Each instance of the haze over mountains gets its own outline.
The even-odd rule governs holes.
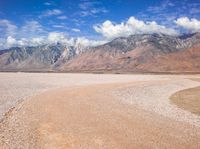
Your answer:
[[[0,51],[0,71],[64,71],[71,72],[92,71],[90,72],[98,71],[107,72],[105,71],[128,72],[196,72],[200,72],[200,64],[198,63],[200,59],[200,33],[195,33],[193,34],[187,34],[180,36],[173,36],[162,34],[138,34],[127,37],[123,37],[117,38],[105,44],[94,47],[83,47],[79,45],[73,46],[64,45],[60,43],[43,45],[34,47],[12,47],[12,48]]]

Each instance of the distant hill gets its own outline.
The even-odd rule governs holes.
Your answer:
[[[199,43],[190,48],[176,52],[165,55],[157,56],[153,59],[149,60],[148,63],[142,64],[137,68],[140,70],[141,70],[149,72],[149,71],[156,72],[199,72],[200,74],[200,43]]]
[[[14,47],[6,50],[0,51],[0,70],[3,71],[65,71],[69,72],[74,71],[78,72],[87,71],[91,72],[98,71],[107,72],[105,71],[128,72],[200,72],[200,66],[199,62],[200,58],[200,33],[193,34],[190,34],[177,37],[161,34],[140,34],[127,37],[121,37],[114,40],[103,45],[95,47],[73,47],[60,44],[37,46],[39,47],[22,47],[24,48]]]

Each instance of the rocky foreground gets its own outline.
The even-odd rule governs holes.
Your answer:
[[[4,148],[91,148],[117,148],[121,149],[126,148],[196,148],[200,148],[200,117],[174,105],[169,99],[172,94],[180,90],[200,86],[199,82],[191,80],[191,78],[200,78],[198,75],[189,76],[181,75],[100,75],[84,74],[28,74],[20,73],[16,74],[13,73],[9,74],[0,74],[1,82],[6,85],[5,81],[18,80],[18,82],[10,83],[11,93],[16,90],[12,88],[17,88],[16,98],[20,96],[24,89],[31,90],[33,86],[38,91],[28,95],[24,99],[5,115],[0,128],[0,134],[1,140],[0,145]],[[8,85],[4,89],[5,93],[1,89],[2,95],[6,98]],[[17,100],[13,98],[10,102]],[[26,83],[27,87],[23,87]]]

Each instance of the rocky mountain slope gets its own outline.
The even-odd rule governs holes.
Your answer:
[[[177,37],[161,34],[142,34],[134,35],[127,37],[122,37],[115,39],[112,41],[100,46],[87,48],[85,47],[76,47],[64,45],[59,43],[52,45],[44,45],[36,47],[25,47],[21,48],[17,47],[8,49],[6,50],[0,51],[0,70],[3,71],[103,71],[136,72],[155,72],[178,71],[184,72],[187,71],[191,71],[200,72],[200,68],[198,62],[200,58],[200,33],[196,33],[194,34],[184,35]]]
[[[1,51],[0,56],[0,70],[15,71],[20,71],[18,70],[25,71],[50,71],[54,69],[52,68],[58,66],[64,63],[75,55],[76,55],[77,50],[70,46],[65,46],[61,44],[57,43],[58,44],[44,45],[36,47],[25,47],[21,48],[17,47],[14,47],[10,49]]]
[[[176,37],[160,34],[133,35],[127,38],[118,38],[104,45],[93,48],[90,49],[78,56],[70,60],[62,66],[61,65],[61,70],[77,71],[81,70],[88,71],[103,71],[110,70],[132,72],[139,72],[143,71],[147,72],[160,71],[174,71],[178,70],[174,67],[174,63],[165,58],[166,61],[162,60],[162,64],[161,67],[159,61],[156,61],[157,58],[164,57],[170,55],[177,55],[182,51],[186,51],[192,47],[200,43],[200,34],[196,33],[191,35]],[[171,70],[164,67],[162,69],[162,65],[166,65],[164,64],[172,65]],[[156,65],[160,65],[159,69],[153,69]],[[181,56],[177,60],[180,64],[181,67]],[[199,46],[197,48],[196,53],[200,52]],[[180,69],[182,71],[190,71],[188,70]],[[189,56],[188,59],[192,59]],[[151,65],[147,65],[150,63],[151,61]],[[197,70],[195,67],[195,71]],[[187,57],[184,58],[187,59]]]
[[[152,72],[198,72],[199,74],[200,70],[200,43],[199,43],[188,49],[180,51],[166,55],[158,56],[153,59],[149,60],[148,63],[142,64],[139,67],[138,65],[138,69],[141,71]]]

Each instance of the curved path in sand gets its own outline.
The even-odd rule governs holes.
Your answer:
[[[81,148],[86,149],[92,149],[97,148],[102,149],[113,148],[117,149],[149,148],[200,148],[200,128],[198,124],[199,117],[193,114],[180,109],[173,105],[169,105],[168,95],[172,93],[187,88],[198,86],[200,84],[183,77],[163,77],[163,79],[151,81],[130,81],[127,83],[107,83],[96,85],[75,86],[70,88],[55,89],[51,91],[47,91],[39,95],[37,95],[23,102],[14,109],[7,113],[5,118],[0,127],[0,134],[1,140],[0,145],[4,148],[34,148],[61,149],[72,148],[77,149]],[[184,113],[183,117],[188,116],[186,119],[180,117],[180,119],[170,114],[176,113],[176,110],[178,114]],[[167,110],[161,108],[166,104]],[[137,100],[142,100],[138,104]]]
[[[175,104],[179,107],[187,111],[191,111],[189,112],[193,113],[197,115],[200,115],[200,86],[193,88],[191,88],[187,89],[179,91],[180,92],[177,92],[170,97],[171,100],[173,104]],[[194,79],[192,80],[199,81],[200,83],[200,79]]]

